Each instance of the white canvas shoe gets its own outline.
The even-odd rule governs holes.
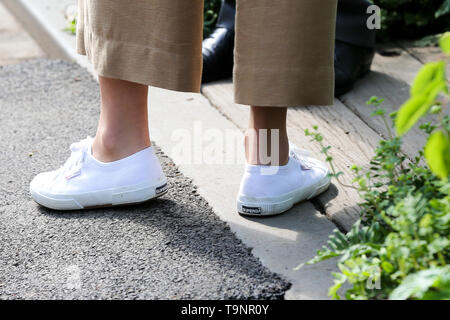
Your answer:
[[[92,137],[71,145],[72,154],[63,166],[57,170],[38,174],[30,184],[30,191],[34,200],[41,205],[55,210],[74,210],[130,204],[143,202],[161,196],[168,191],[167,180],[163,172],[159,161],[151,146],[128,157],[117,161],[106,163],[96,160],[92,155],[91,149],[92,145]]]
[[[247,165],[241,183],[237,201],[237,209],[240,214],[251,216],[267,216],[280,214],[288,210],[298,203],[302,201],[311,199],[322,193],[328,189],[331,181],[329,174],[329,170],[324,163],[309,156],[308,152],[298,148],[290,144],[290,156],[288,164],[284,166],[273,167],[254,165]]]

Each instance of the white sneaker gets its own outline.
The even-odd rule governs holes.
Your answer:
[[[280,214],[292,208],[296,203],[313,198],[327,190],[330,184],[331,180],[327,166],[322,162],[310,157],[307,151],[298,148],[290,144],[290,156],[288,164],[284,166],[274,167],[269,171],[267,166],[251,165],[247,165],[240,187],[237,203],[237,209],[240,214],[251,216],[267,216]]]
[[[158,159],[154,153],[152,147],[147,148],[128,157],[114,162],[104,163],[97,160],[91,154],[92,138],[88,138],[80,142],[72,144],[70,148],[72,152],[70,157],[60,169],[39,174],[30,182],[30,191],[34,200],[41,205],[55,210],[74,210],[130,204],[143,202],[160,196],[168,191],[167,181]]]

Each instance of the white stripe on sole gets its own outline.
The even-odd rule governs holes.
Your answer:
[[[168,192],[168,188],[167,181],[154,185],[142,184],[133,186],[116,188],[80,194],[71,194],[67,195],[63,194],[46,194],[38,192],[34,190],[30,190],[34,200],[41,205],[51,209],[60,210],[75,210],[124,205],[141,203],[161,196]]]
[[[283,195],[275,197],[255,198],[241,196],[237,201],[237,209],[239,214],[249,216],[271,216],[280,214],[290,209],[296,204],[306,200],[309,200],[319,195],[324,192],[329,188],[331,181],[327,175],[317,187],[311,186],[307,188],[300,188]]]

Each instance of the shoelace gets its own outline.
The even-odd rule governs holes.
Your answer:
[[[69,179],[79,174],[81,171],[82,166],[86,158],[86,155],[89,148],[89,144],[92,138],[88,137],[81,141],[76,143],[72,143],[70,147],[71,153],[70,157],[68,159],[61,168],[57,170],[57,173],[54,178],[56,179],[61,176],[64,176],[64,178]]]
[[[311,170],[313,166],[313,162],[312,164],[308,159],[310,154],[308,150],[301,149],[293,145],[290,145],[290,156],[295,159],[300,163],[302,169],[305,170]]]

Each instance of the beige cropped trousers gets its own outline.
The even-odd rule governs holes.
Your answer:
[[[234,77],[235,99],[237,103],[255,106],[280,106],[333,105],[334,87],[334,43],[337,0],[237,0],[236,32]],[[77,47],[80,54],[87,55],[98,75],[184,92],[199,92],[201,84],[202,62],[203,0],[79,0],[79,16],[77,30]]]

